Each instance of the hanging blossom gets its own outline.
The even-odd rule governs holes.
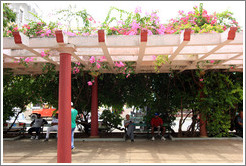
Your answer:
[[[93,63],[95,63],[95,58],[96,57],[92,56],[89,61],[90,61],[91,65]]]
[[[115,66],[119,68],[124,67],[126,65],[124,64],[120,61],[119,63],[117,62],[115,62]]]
[[[46,58],[50,56],[50,50],[43,50],[45,51],[41,51],[41,56],[44,58]]]
[[[17,61],[14,61],[14,63],[17,63],[22,64],[27,67],[28,67],[29,62],[32,62],[33,61],[35,57],[30,57],[24,58],[26,57],[19,57],[21,58]]]
[[[88,86],[92,86],[94,82],[94,79],[93,81],[89,81],[87,82]]]

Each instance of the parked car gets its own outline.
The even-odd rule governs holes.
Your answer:
[[[48,105],[44,105],[42,109],[40,109],[32,110],[32,115],[31,113],[30,117],[32,121],[37,118],[37,114],[38,114],[42,115],[40,116],[44,118],[52,117],[56,108],[50,107]],[[58,111],[55,113],[59,113]]]
[[[14,124],[11,129],[11,130],[8,131],[12,132],[24,132],[26,131],[26,127],[27,121],[25,117],[25,115],[23,112],[19,114]],[[18,113],[17,111],[20,111],[20,109],[14,109],[16,110],[15,115],[15,116],[11,117],[10,118],[10,119],[6,121],[7,122],[3,124],[3,131],[7,131],[12,124],[14,122],[15,118]]]

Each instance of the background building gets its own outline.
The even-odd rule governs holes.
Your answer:
[[[29,22],[29,20],[37,21],[38,19],[31,14],[32,13],[38,16],[40,15],[41,11],[39,7],[38,7],[36,3],[10,3],[9,7],[17,14],[16,17],[16,24],[20,27],[25,24],[28,24]]]

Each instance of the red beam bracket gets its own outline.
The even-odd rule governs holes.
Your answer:
[[[228,33],[228,37],[227,40],[234,40],[236,34],[237,28],[238,27],[231,27]]]
[[[59,30],[55,31],[57,43],[64,43],[63,35],[62,30]]]
[[[191,29],[185,29],[183,42],[184,41],[190,41],[191,31]]]
[[[14,31],[16,32],[12,32],[12,33],[14,37],[15,44],[22,44],[21,36],[20,35],[19,31]]]
[[[104,30],[98,30],[98,42],[105,42]]]
[[[147,34],[148,34],[147,30],[142,30],[141,33],[141,42],[147,42]]]

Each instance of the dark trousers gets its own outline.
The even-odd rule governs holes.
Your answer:
[[[35,131],[36,131],[36,136],[39,136],[40,134],[41,127],[31,127],[28,131],[28,133],[32,136],[33,135],[32,132]]]

